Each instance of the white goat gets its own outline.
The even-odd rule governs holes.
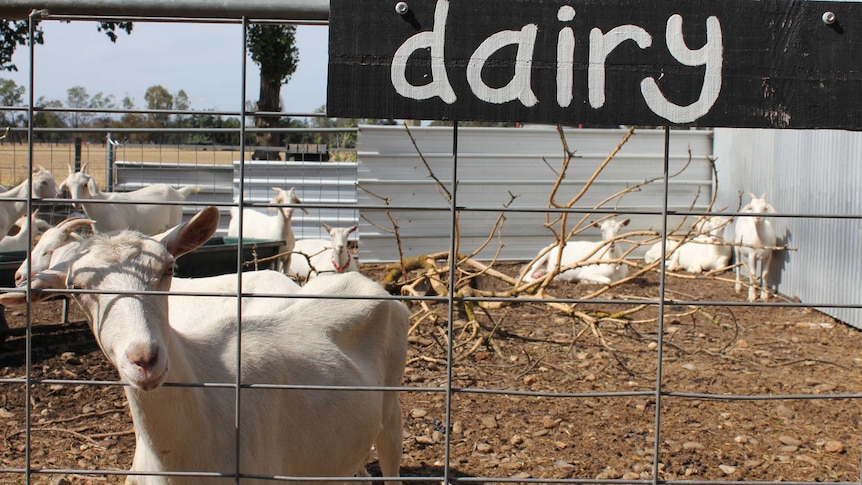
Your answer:
[[[758,197],[750,192],[751,202],[742,208],[740,212],[754,214],[750,216],[738,216],[735,223],[735,244],[734,249],[737,263],[744,265],[749,277],[749,286],[748,301],[754,301],[756,297],[756,285],[761,287],[760,299],[765,301],[769,298],[768,287],[768,279],[773,249],[776,245],[776,235],[770,222],[764,218],[763,214],[776,213],[775,208],[766,201],[766,193]],[[738,294],[741,290],[741,270],[739,264],[736,268],[735,290]]]
[[[201,191],[199,186],[186,186],[178,189],[163,183],[156,184],[130,192],[101,192],[93,177],[86,173],[86,161],[76,173],[72,166],[68,165],[69,175],[60,185],[60,191],[64,188],[68,189],[72,198],[79,200],[87,216],[96,221],[92,229],[97,233],[104,233],[128,229],[133,229],[148,235],[158,234],[180,223],[182,219],[182,205],[164,205],[149,203],[136,204],[131,201],[150,202],[180,202],[185,200],[189,195]],[[106,203],[101,201],[109,201],[117,203]]]
[[[53,175],[41,165],[34,168],[29,179],[22,182],[15,187],[0,193],[0,234],[6,235],[12,226],[27,210],[27,200],[14,201],[2,199],[19,198],[25,199],[32,194],[32,199],[53,198],[59,192]]]
[[[270,240],[282,240],[285,244],[279,247],[279,257],[277,261],[276,270],[286,273],[289,267],[291,254],[296,241],[295,235],[291,226],[291,221],[296,207],[278,207],[277,213],[274,217],[252,209],[243,209],[243,237]],[[278,187],[271,188],[276,191],[276,195],[269,202],[273,204],[300,204],[301,200],[297,196],[293,187],[288,190],[284,190]],[[238,207],[231,207],[228,233],[228,237],[239,237]],[[303,212],[308,213],[306,209],[302,208]]]
[[[218,209],[209,206],[183,225],[162,235],[161,241],[130,231],[92,237],[75,258],[33,276],[31,298],[38,302],[51,294],[48,289],[66,290],[82,308],[100,346],[123,380],[135,427],[136,447],[132,470],[143,474],[127,477],[127,484],[184,484],[233,483],[233,478],[147,476],[145,472],[204,471],[232,474],[236,469],[234,437],[238,425],[240,472],[257,474],[305,477],[323,476],[352,477],[362,468],[371,445],[375,444],[383,476],[398,477],[402,445],[402,417],[397,391],[379,391],[379,387],[399,387],[406,362],[408,314],[404,305],[392,299],[378,284],[355,272],[313,280],[296,295],[327,295],[333,298],[302,298],[277,313],[242,318],[242,381],[243,385],[374,386],[375,390],[292,389],[250,388],[241,390],[242,405],[239,424],[235,423],[235,388],[162,386],[165,382],[186,383],[236,383],[237,375],[238,323],[235,316],[212,316],[202,307],[196,319],[184,322],[170,322],[168,296],[145,292],[169,290],[176,258],[208,240],[218,225]],[[0,305],[26,304],[24,292],[0,294]],[[270,483],[246,478],[243,483]]]
[[[602,233],[602,241],[598,242],[584,241],[568,241],[564,247],[560,263],[561,268],[588,261],[609,261],[620,260],[623,256],[617,244],[610,241],[617,236],[621,228],[629,224],[629,218],[619,222],[613,218],[603,221],[599,226]],[[571,282],[582,281],[589,283],[608,284],[625,278],[628,271],[628,265],[620,262],[602,263],[585,265],[565,270],[556,275],[554,279]],[[536,260],[528,269],[523,279],[527,284],[551,272],[555,267],[559,250],[559,244],[553,244],[541,250]]]
[[[724,244],[724,230],[730,220],[720,216],[713,216],[699,221],[694,228],[696,235],[689,240],[683,241],[667,239],[665,243],[665,249],[668,254],[666,265],[667,271],[682,271],[699,274],[705,271],[719,270],[728,266],[732,255],[731,247]],[[650,264],[658,260],[661,253],[661,242],[655,244],[645,253],[644,262]]]
[[[61,222],[56,226],[46,229],[28,255],[16,271],[14,276],[16,286],[22,285],[26,279],[28,264],[32,275],[47,269],[55,263],[69,258],[76,253],[79,244],[85,239],[74,231],[80,228],[93,225],[95,220],[81,218],[70,218]]]
[[[45,231],[52,227],[45,221],[38,218],[38,210],[34,210],[30,217],[23,215],[16,221],[13,227],[18,227],[16,234],[3,236],[0,240],[0,252],[17,251],[27,251],[30,247],[32,242],[40,231]],[[28,233],[30,237],[28,242]]]
[[[359,271],[348,246],[348,238],[351,233],[357,230],[358,226],[354,225],[348,228],[331,227],[324,223],[320,223],[330,234],[330,240],[318,239],[304,239],[296,241],[288,272],[289,276],[295,277],[300,281],[305,281],[322,273],[341,273],[351,271]]]
[[[37,274],[51,267],[74,258],[81,249],[84,238],[73,231],[94,223],[91,219],[70,218],[47,230],[42,236],[31,252],[29,265],[31,274]],[[199,320],[200,308],[206,308],[208,315],[228,315],[236,313],[236,297],[224,297],[170,294],[169,299],[169,317],[172,322]],[[299,285],[283,273],[267,270],[243,273],[243,293],[252,293],[258,295],[275,295],[282,296],[294,293],[299,289]],[[198,278],[172,278],[171,291],[182,292],[236,293],[237,274],[226,274],[217,276]],[[262,314],[279,310],[292,304],[294,300],[289,298],[242,297],[242,315]],[[15,285],[20,286],[24,285],[28,264],[26,258],[15,272]],[[155,237],[164,237],[166,232]]]

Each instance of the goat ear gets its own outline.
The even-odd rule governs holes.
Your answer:
[[[628,218],[620,222],[620,226],[626,226],[630,223],[630,219]]]
[[[219,217],[219,212],[217,208],[213,206],[208,206],[185,223],[181,224],[166,232],[155,237],[162,242],[174,257],[178,257],[188,252],[193,250],[205,242],[214,234],[218,226]]]
[[[99,190],[94,178],[90,177],[89,178],[87,183],[87,187],[91,196],[92,197],[96,197],[99,192]]]
[[[329,233],[331,233],[332,232],[332,228],[330,226],[323,222],[321,222],[321,226]]]
[[[351,233],[357,230],[358,229],[358,225],[354,225],[350,227],[347,232],[350,233]]]
[[[294,204],[301,204],[302,202],[295,193],[295,191],[292,187],[291,192],[291,202]],[[310,215],[309,214],[308,210],[304,207],[299,207],[306,215]]]

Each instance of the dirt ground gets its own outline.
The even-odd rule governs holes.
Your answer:
[[[860,476],[860,400],[843,397],[817,399],[861,392],[862,336],[857,330],[816,311],[792,306],[714,306],[713,302],[743,302],[727,280],[668,278],[667,299],[698,304],[672,304],[667,307],[661,367],[660,428],[656,430],[657,335],[656,306],[638,306],[638,300],[658,297],[659,277],[653,274],[614,289],[600,298],[627,301],[581,304],[577,309],[598,322],[593,328],[542,303],[519,303],[486,310],[475,308],[475,324],[462,307],[456,310],[453,357],[449,463],[449,477],[479,477],[487,484],[501,478],[564,479],[651,479],[658,433],[659,479],[778,481],[858,481]],[[79,484],[123,483],[122,471],[130,467],[134,444],[133,431],[122,387],[109,383],[118,377],[101,353],[79,311],[72,309],[69,324],[61,324],[61,303],[49,302],[33,307],[32,379],[95,380],[99,384],[34,383],[30,403],[31,436],[29,457],[32,468],[55,472],[31,475],[32,483]],[[432,390],[446,386],[446,302],[430,304],[428,313],[416,302],[411,309],[420,320],[410,334],[410,354],[404,383],[416,390],[402,393],[404,434],[402,476],[429,477],[428,483],[438,483],[445,471],[446,394]],[[0,398],[0,483],[23,483],[26,451],[24,384],[3,382]],[[13,332],[0,351],[0,378],[22,378],[25,372],[24,310],[5,310]],[[549,292],[558,297],[581,297],[596,287],[555,282]],[[363,271],[378,280],[385,274],[382,268],[363,267]],[[714,399],[721,396],[759,396],[758,400]],[[518,268],[511,264],[500,270],[513,276]],[[113,474],[90,474],[86,470],[114,470]]]

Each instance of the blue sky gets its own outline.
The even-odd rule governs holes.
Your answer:
[[[82,85],[90,96],[100,93],[114,96],[118,103],[127,95],[133,99],[137,108],[145,108],[144,94],[149,86],[161,85],[174,95],[182,88],[189,96],[193,110],[239,110],[241,101],[241,68],[242,46],[241,25],[136,22],[132,34],[121,33],[117,42],[113,43],[90,22],[65,23],[44,21],[45,45],[37,46],[35,54],[35,96],[65,102],[68,88]],[[328,48],[328,28],[324,26],[298,26],[297,43],[300,53],[298,69],[281,92],[286,111],[301,113],[311,112],[325,104]],[[19,72],[0,72],[0,78],[12,79],[21,86],[28,87],[29,52],[27,47],[19,47],[12,61],[18,66]],[[246,99],[257,101],[259,86],[259,67],[249,59],[247,66]]]

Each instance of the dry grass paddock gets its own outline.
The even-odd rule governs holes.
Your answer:
[[[195,146],[189,145],[175,146],[153,145],[146,146],[136,145],[127,147],[120,146],[116,150],[116,159],[128,161],[173,164],[183,163],[194,164],[229,164],[239,159],[239,150],[214,149],[210,146]],[[0,148],[0,184],[9,187],[15,186],[27,177],[29,150],[27,143],[1,143]],[[59,181],[66,177],[68,164],[73,164],[75,160],[75,146],[71,143],[40,143],[33,146],[33,165],[41,165],[50,170]],[[96,178],[100,186],[104,187],[107,157],[105,143],[84,143],[81,148],[81,161],[89,163],[88,171]],[[251,159],[251,151],[247,151],[245,159]]]

